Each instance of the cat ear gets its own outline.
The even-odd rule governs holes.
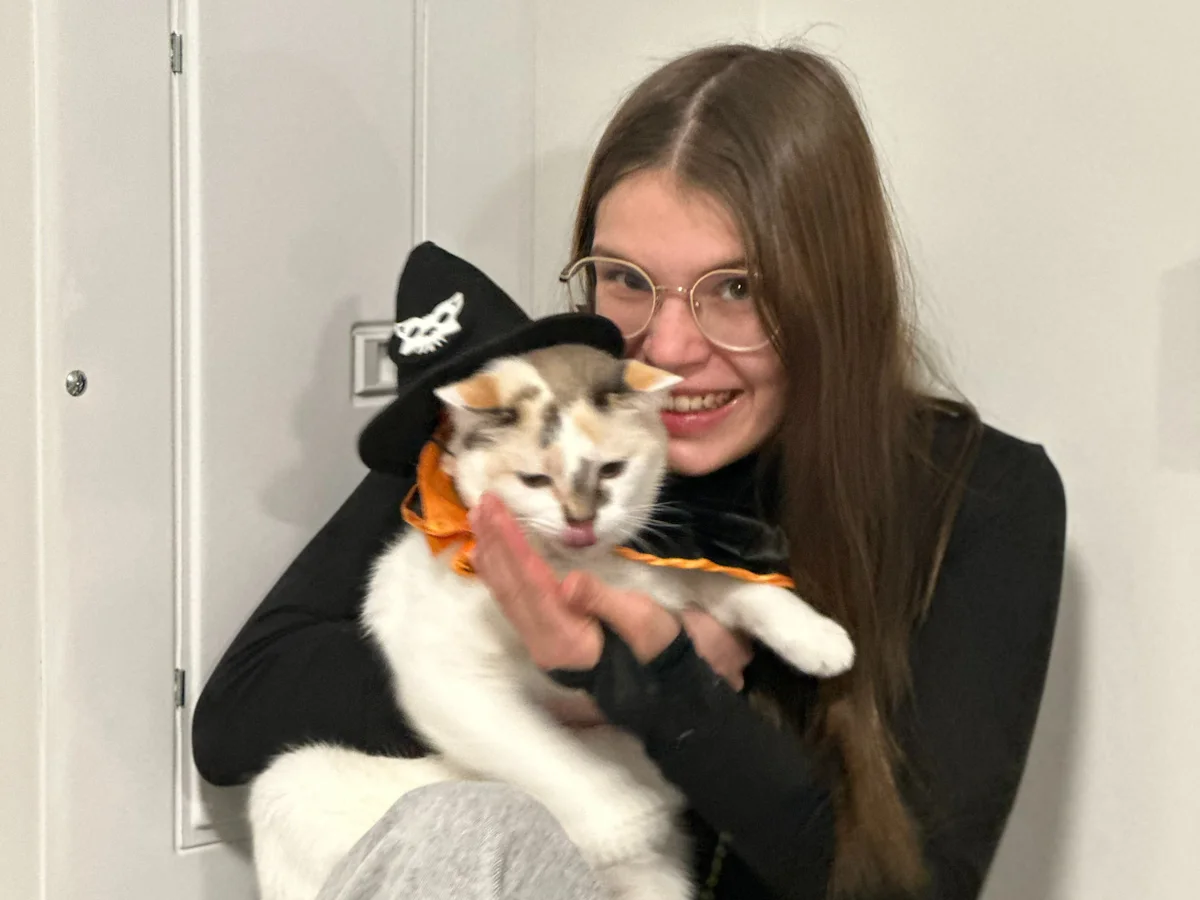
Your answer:
[[[683,381],[682,377],[635,360],[628,360],[625,364],[623,379],[626,386],[632,391],[640,393],[657,393],[668,389]]]
[[[449,406],[466,410],[480,410],[493,409],[501,405],[499,380],[495,375],[485,372],[473,376],[467,379],[435,389],[434,393],[441,401]]]

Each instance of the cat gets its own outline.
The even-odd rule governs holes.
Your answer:
[[[424,532],[411,527],[385,550],[373,566],[361,620],[390,666],[396,698],[411,724],[439,755],[414,760],[373,756],[331,745],[311,745],[283,753],[251,785],[250,812],[256,871],[263,900],[312,900],[336,864],[401,795],[418,787],[447,780],[480,779],[503,781],[522,789],[549,809],[611,892],[622,900],[683,900],[692,896],[688,845],[677,819],[685,800],[649,760],[637,738],[610,726],[570,730],[547,712],[550,702],[572,694],[536,668],[480,579],[461,575],[448,563],[454,553],[433,554]],[[647,565],[613,551],[650,525],[667,464],[667,437],[659,411],[679,377],[639,362],[619,360],[591,348],[571,344],[493,360],[473,376],[437,389],[452,428],[441,463],[464,507],[471,508],[487,490],[503,499],[529,539],[558,573],[585,568],[613,586],[645,592],[674,612],[692,606],[706,610],[725,625],[755,636],[800,670],[824,677],[848,670],[855,654],[847,632],[786,589],[712,573]]]

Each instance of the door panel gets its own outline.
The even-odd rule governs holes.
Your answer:
[[[120,897],[239,900],[254,894],[241,817],[242,794],[202,785],[191,765],[190,718],[195,698],[224,647],[278,575],[364,473],[355,453],[356,432],[386,396],[355,397],[354,342],[391,321],[394,284],[408,249],[426,235],[477,262],[518,295],[529,280],[532,224],[532,54],[485,54],[484,49],[532,45],[532,5],[474,0],[432,11],[421,1],[363,0],[337,5],[311,0],[210,0],[183,5],[51,0],[36,5],[41,470],[44,643],[45,880],[49,900]],[[88,389],[74,398],[63,390],[64,375],[76,367],[87,372]],[[182,73],[170,73],[168,32],[182,34]],[[185,705],[175,708],[172,672],[187,670]]]
[[[191,710],[200,684],[256,602],[364,473],[355,455],[354,436],[377,404],[352,402],[351,333],[356,322],[389,319],[396,276],[413,237],[414,4],[361,2],[350,7],[311,0],[212,0],[193,7],[186,24],[185,71],[178,80],[178,207],[180,224],[178,313],[177,480],[181,665],[195,681],[186,709]],[[190,715],[180,716],[181,842],[186,848],[236,834],[240,793],[204,786],[190,763]]]

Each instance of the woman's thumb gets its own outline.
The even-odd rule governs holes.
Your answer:
[[[575,612],[601,618],[608,592],[602,582],[592,573],[577,570],[568,573],[562,582],[562,590],[567,605]]]

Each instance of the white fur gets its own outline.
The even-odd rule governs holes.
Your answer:
[[[692,896],[687,842],[676,820],[685,799],[665,780],[634,737],[612,727],[569,730],[544,711],[547,699],[567,693],[533,665],[517,636],[480,581],[455,575],[443,558],[433,558],[422,533],[413,529],[399,538],[375,563],[361,621],[382,650],[393,675],[397,702],[420,733],[442,755],[419,760],[381,758],[334,746],[310,746],[283,754],[253,784],[249,807],[262,900],[312,900],[338,861],[399,797],[416,788],[440,781],[476,778],[507,782],[528,792],[548,808],[599,875],[620,900],[684,900]],[[498,491],[560,574],[584,565],[612,586],[645,592],[674,612],[690,605],[707,610],[725,625],[756,636],[797,668],[826,677],[850,667],[854,650],[845,631],[786,590],[713,574],[647,566],[609,552],[646,522],[665,464],[665,439],[651,427],[630,453],[625,472],[604,484],[610,498],[596,513],[597,546],[589,552],[565,551],[553,539],[566,523],[553,491],[523,485],[512,473],[496,472],[497,450],[457,451],[454,476],[464,502],[472,506],[484,488]],[[594,445],[566,414],[555,450],[565,485],[582,461],[611,458],[615,448]],[[538,462],[536,447],[523,445],[509,455],[533,466]],[[657,423],[652,406],[630,412],[632,425],[644,414]],[[451,409],[458,417],[470,416],[469,410]]]

